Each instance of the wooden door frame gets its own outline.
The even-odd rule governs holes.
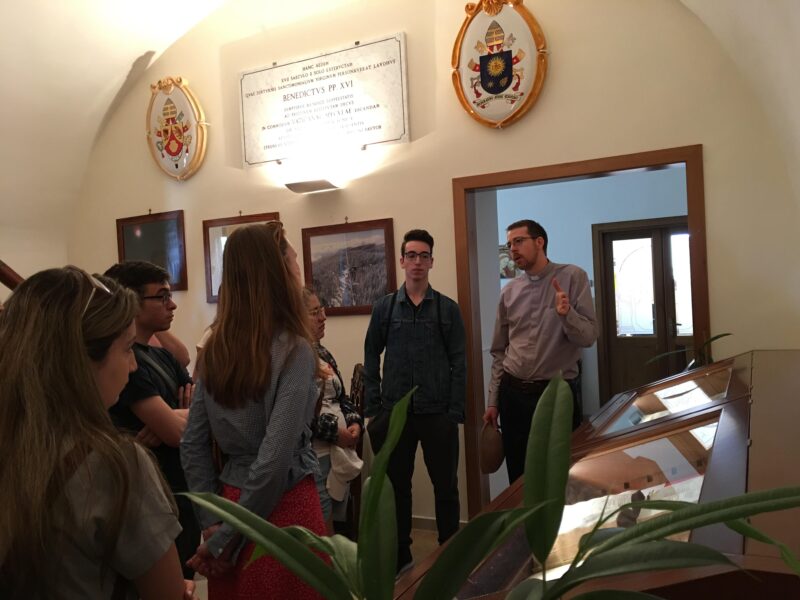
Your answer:
[[[610,353],[609,340],[605,333],[612,325],[609,320],[607,312],[609,308],[603,300],[607,292],[614,292],[603,287],[608,283],[604,278],[608,266],[604,259],[605,253],[603,248],[604,236],[611,233],[621,232],[650,231],[654,229],[664,229],[672,227],[688,225],[688,217],[685,215],[642,219],[618,222],[592,224],[592,242],[595,290],[595,305],[599,331],[597,343],[599,389],[601,408],[610,398]],[[654,281],[656,288],[663,286],[663,282]],[[657,253],[655,247],[652,252]]]
[[[484,409],[482,355],[478,277],[476,217],[470,198],[472,193],[481,189],[600,174],[616,171],[678,163],[686,163],[687,218],[690,237],[691,270],[695,344],[701,343],[709,337],[709,314],[705,225],[702,145],[688,146],[595,159],[456,178],[452,179],[458,299],[466,327],[467,376],[466,420],[464,426],[468,513],[471,519],[489,502],[489,477],[480,473],[479,464],[479,441]]]

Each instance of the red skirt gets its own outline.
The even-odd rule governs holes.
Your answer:
[[[272,598],[276,599],[321,600],[323,597],[293,574],[274,558],[265,555],[246,567],[255,547],[254,543],[247,543],[240,554],[234,569],[223,577],[208,579],[208,600],[262,600]],[[318,535],[326,535],[326,526],[323,519],[318,492],[315,485],[313,476],[308,476],[290,490],[285,493],[267,520],[277,527],[296,525],[304,526]],[[235,502],[239,500],[241,490],[227,484],[223,486],[222,496]]]

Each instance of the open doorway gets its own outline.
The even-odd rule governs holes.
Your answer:
[[[478,442],[488,377],[484,368],[493,326],[499,287],[500,270],[498,252],[500,234],[508,223],[501,223],[496,210],[505,193],[532,185],[582,183],[612,174],[635,170],[658,173],[668,166],[683,172],[681,186],[685,193],[685,218],[688,225],[694,341],[708,338],[708,300],[705,252],[705,221],[703,201],[702,150],[701,145],[679,148],[454,179],[454,216],[459,300],[467,329],[468,379],[467,418],[464,429],[469,515],[475,515],[490,499],[489,478],[480,474],[478,466]],[[554,213],[566,213],[562,224],[545,228],[552,232],[549,255],[557,262],[579,264],[594,279],[591,224],[653,217],[684,216],[673,211],[658,214],[612,215],[584,215],[594,207],[589,193],[588,209],[568,208],[562,203],[555,202]],[[578,242],[566,245],[559,251],[552,243],[575,233],[580,228],[580,244],[589,248],[582,264],[569,254]],[[498,282],[496,287],[484,285],[481,275],[492,269]],[[528,207],[525,217],[539,220],[537,210]],[[488,223],[493,223],[494,230],[489,238],[484,238]],[[575,226],[578,217],[587,217],[587,225]],[[585,361],[584,378],[589,379],[588,369],[590,361]],[[645,192],[639,195],[638,204],[650,195]],[[600,403],[600,392],[596,391],[595,409]]]

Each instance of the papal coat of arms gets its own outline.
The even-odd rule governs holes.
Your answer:
[[[547,67],[547,52],[544,34],[533,16],[523,5],[523,0],[481,0],[480,2],[467,4],[465,8],[467,15],[457,37],[453,52],[453,81],[460,103],[473,118],[485,125],[497,128],[507,126],[521,117],[535,102],[542,87]]]
[[[152,94],[147,114],[147,138],[152,156],[163,172],[179,180],[185,180],[195,173],[204,159],[206,139],[206,125],[201,107],[189,89],[185,80],[178,77],[162,79],[150,86]]]

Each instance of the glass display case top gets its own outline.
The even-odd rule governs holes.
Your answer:
[[[663,433],[626,447],[587,456],[574,464],[570,470],[566,490],[564,510],[558,536],[547,562],[547,577],[549,581],[556,579],[564,572],[577,552],[581,537],[592,530],[598,520],[632,501],[654,499],[699,502],[701,492],[718,425],[719,412],[706,421],[686,428]],[[484,594],[511,589],[524,578],[542,576],[542,567],[532,558],[523,527],[519,527],[471,576],[458,595],[458,599],[477,598]],[[633,509],[628,507],[621,510],[601,528],[620,527],[626,528],[654,517],[663,511]],[[686,533],[670,538],[686,541],[690,535]]]
[[[636,396],[623,412],[612,420],[602,433],[604,434],[613,433],[664,417],[708,404],[726,397],[733,369],[730,365],[708,371],[701,371],[690,379],[664,387],[647,390]]]
[[[570,563],[577,550],[581,537],[590,531],[603,514],[607,515],[630,502],[650,499],[698,502],[718,423],[718,416],[713,421],[624,448],[595,456],[589,456],[577,462],[570,470],[566,493],[566,502],[558,537],[548,562],[548,579],[559,575],[551,570]],[[628,527],[656,516],[660,511],[625,508],[602,527]],[[672,539],[688,540],[688,532]]]

